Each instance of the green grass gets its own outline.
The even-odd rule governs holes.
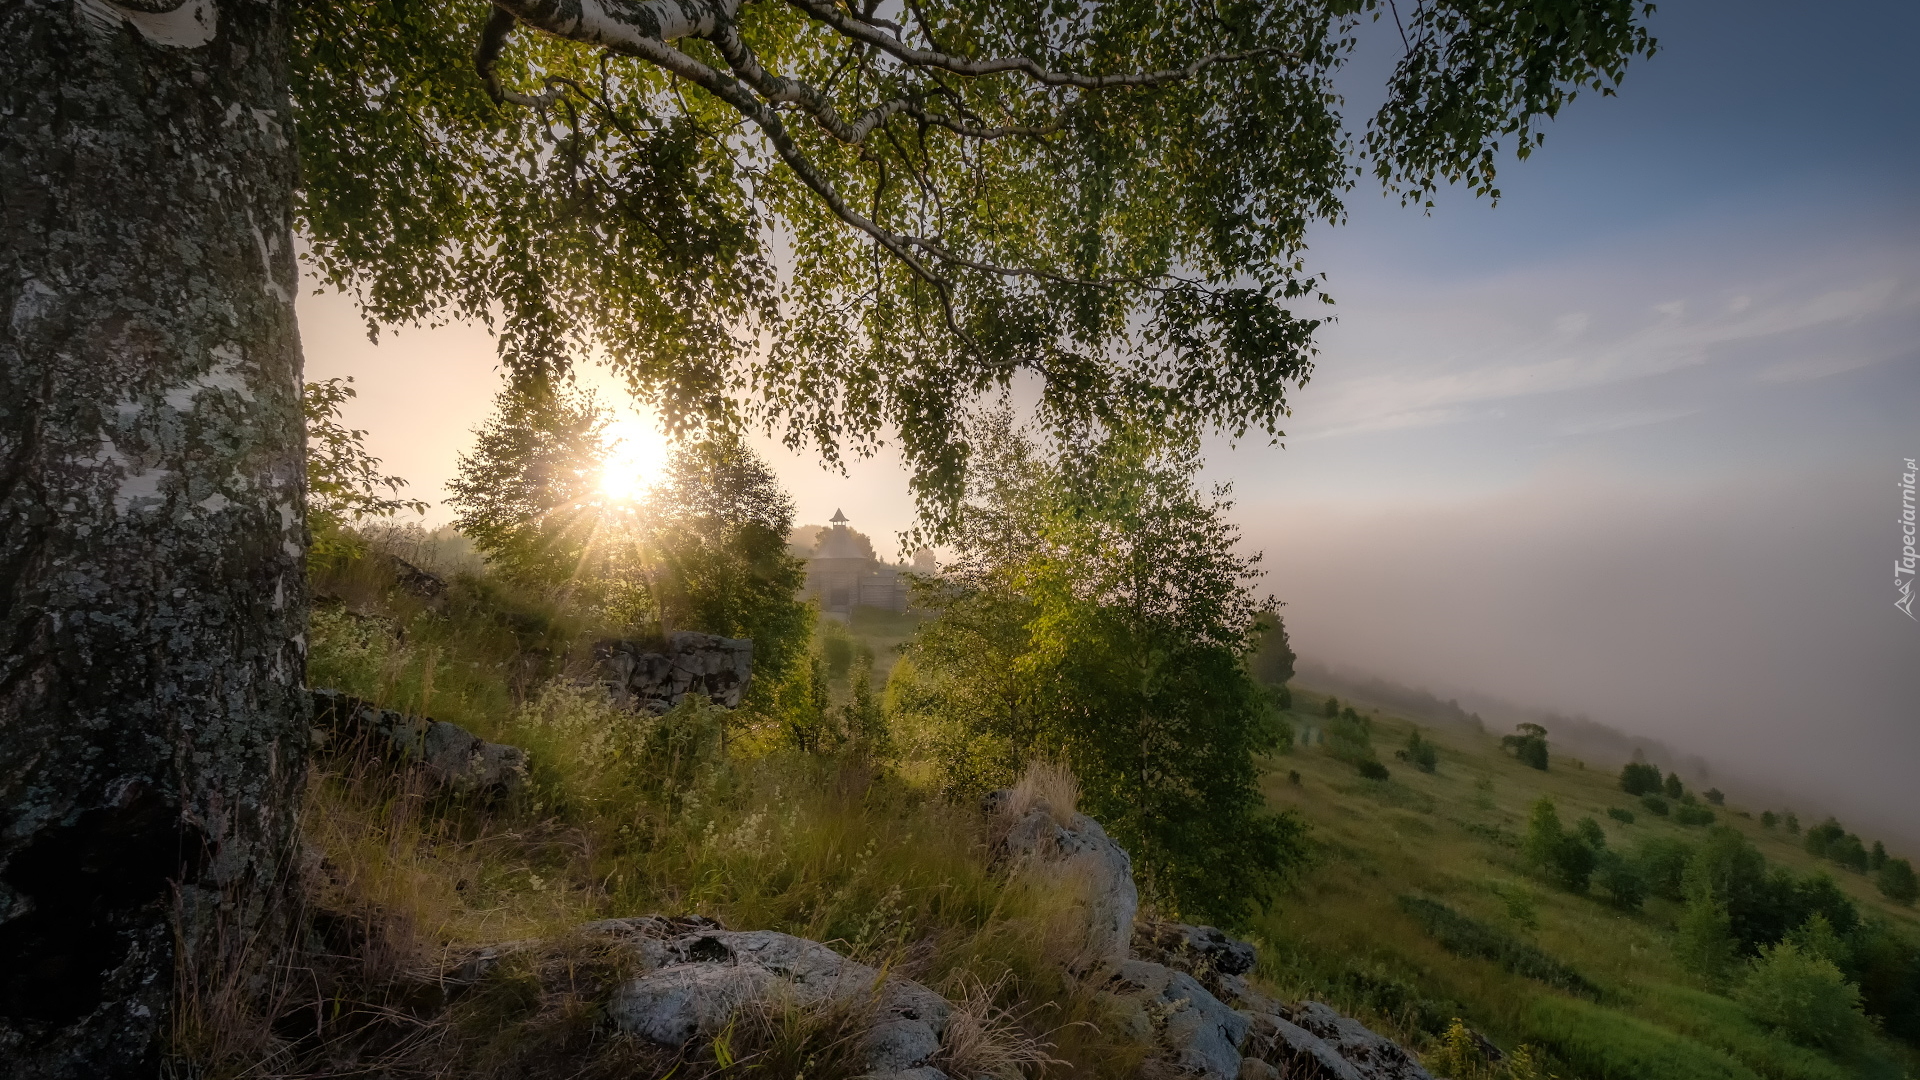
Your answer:
[[[1752,1022],[1740,1007],[1681,969],[1673,959],[1672,936],[1677,906],[1657,898],[1633,914],[1609,907],[1596,896],[1569,894],[1526,870],[1518,847],[1532,802],[1552,797],[1564,823],[1590,816],[1601,822],[1610,847],[1629,848],[1642,838],[1664,836],[1699,843],[1707,829],[1637,812],[1630,823],[1607,811],[1634,805],[1618,788],[1616,766],[1594,767],[1557,755],[1546,772],[1526,767],[1499,749],[1498,732],[1421,728],[1441,752],[1436,772],[1426,775],[1399,761],[1389,762],[1390,780],[1368,781],[1319,743],[1271,759],[1264,785],[1271,804],[1296,811],[1312,824],[1316,856],[1253,931],[1264,950],[1260,973],[1285,996],[1314,996],[1345,1009],[1419,1049],[1430,1049],[1455,1015],[1505,1048],[1528,1044],[1544,1050],[1550,1071],[1564,1080],[1834,1079],[1907,1075],[1920,1061],[1911,1049],[1882,1040],[1840,1056],[1798,1046]],[[1803,874],[1833,867],[1810,858],[1784,830],[1767,830],[1727,806],[1717,819],[1747,835],[1769,860]],[[1887,904],[1863,875],[1835,874],[1862,910],[1920,932],[1913,910]],[[1374,746],[1402,746],[1415,725],[1376,711],[1370,726]],[[1324,727],[1319,694],[1296,690],[1296,726]]]
[[[723,716],[687,708],[662,719],[619,713],[569,682],[589,673],[588,644],[606,629],[569,616],[563,604],[467,575],[439,605],[397,592],[376,564],[348,561],[324,571],[311,638],[310,680],[528,748],[534,767],[529,789],[505,805],[454,804],[430,797],[383,765],[323,759],[311,784],[304,827],[325,871],[309,879],[310,903],[331,925],[352,927],[331,966],[309,980],[332,1014],[390,1017],[407,972],[429,970],[479,944],[520,939],[565,940],[569,928],[589,919],[644,914],[702,913],[739,928],[783,929],[912,976],[958,998],[992,987],[990,1007],[1019,1018],[1020,1037],[1050,1039],[1062,1060],[1046,1076],[1134,1076],[1142,1050],[1104,1029],[1096,1000],[1060,976],[1064,903],[996,872],[977,813],[939,801],[917,764],[810,758],[786,749],[778,724],[745,710]],[[1311,822],[1313,853],[1273,910],[1245,930],[1261,948],[1256,978],[1278,997],[1322,999],[1422,1051],[1458,1017],[1506,1048],[1533,1045],[1559,1080],[1826,1080],[1901,1077],[1915,1055],[1881,1040],[1839,1056],[1795,1045],[1752,1022],[1738,1005],[1676,967],[1671,944],[1675,905],[1658,899],[1629,914],[1555,888],[1523,867],[1519,849],[1529,805],[1551,796],[1564,822],[1596,817],[1614,848],[1657,836],[1699,841],[1706,830],[1642,812],[1628,823],[1607,811],[1631,805],[1610,771],[1559,758],[1543,773],[1502,754],[1495,733],[1426,729],[1440,756],[1431,775],[1390,759],[1390,779],[1369,781],[1319,743],[1270,759],[1266,796]],[[522,971],[484,995],[433,1046],[470,1075],[508,1074],[535,1055],[598,1054],[591,1000]],[[861,609],[846,629],[875,653],[878,680],[917,618]],[[1767,831],[1729,806],[1719,819],[1746,834],[1770,860],[1804,874],[1821,866],[1780,830]],[[1913,911],[1885,904],[1862,875],[1836,874],[1860,907],[1919,931]],[[1376,712],[1366,729],[1374,748],[1404,746],[1413,725]],[[539,970],[595,970],[557,955]],[[767,1047],[806,1033],[768,1030]]]

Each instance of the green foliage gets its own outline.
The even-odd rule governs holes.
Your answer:
[[[1676,956],[1687,969],[1711,981],[1723,979],[1733,962],[1736,946],[1726,902],[1716,888],[1710,860],[1697,855],[1688,865],[1682,883],[1682,892],[1685,906],[1678,925],[1675,946]]]
[[[1252,637],[1252,647],[1247,660],[1248,669],[1253,678],[1269,687],[1284,688],[1294,675],[1296,657],[1290,645],[1283,620],[1276,611],[1269,610],[1261,613]]]
[[[1710,788],[1702,794],[1708,803],[1715,806],[1724,806],[1725,796],[1718,788]]]
[[[1497,928],[1470,918],[1437,901],[1415,895],[1403,895],[1396,900],[1400,907],[1444,948],[1459,955],[1489,960],[1506,970],[1576,994],[1597,997],[1598,989],[1581,975],[1532,946]]]
[[[505,390],[450,487],[457,526],[507,580],[552,591],[621,625],[644,630],[688,629],[755,640],[754,698],[762,703],[804,656],[814,614],[795,596],[804,580],[804,563],[786,553],[785,536],[792,526],[793,506],[765,462],[735,436],[721,435],[676,447],[659,482],[641,502],[611,498],[600,489],[606,460],[608,417],[591,396],[537,387]]]
[[[1636,819],[1632,812],[1623,808],[1615,807],[1609,807],[1607,813],[1610,818],[1624,824],[1632,824]]]
[[[844,626],[836,620],[828,619],[821,623],[821,652],[828,678],[834,681],[843,681],[847,679],[854,657],[855,647]]]
[[[1604,850],[1597,853],[1594,882],[1612,906],[1629,911],[1640,910],[1648,892],[1648,882],[1639,865],[1633,860],[1614,850]]]
[[[1848,981],[1833,961],[1791,940],[1763,947],[1733,992],[1735,997],[1759,1021],[1782,1031],[1801,1043],[1817,1046],[1844,1046],[1856,1041],[1869,1031],[1858,988]]]
[[[1684,900],[1684,880],[1686,871],[1694,856],[1694,846],[1674,837],[1654,836],[1641,840],[1635,849],[1633,857],[1647,883],[1651,894],[1672,901]]]
[[[1787,829],[1790,835],[1799,835],[1801,831],[1801,826],[1796,814],[1789,810],[1784,816]]]
[[[713,23],[779,83],[809,90],[777,107],[759,94],[770,84],[707,69],[722,60],[707,41],[678,41],[690,65],[677,76],[624,50],[562,39],[562,24],[496,36],[490,74],[510,97],[495,105],[473,62],[489,7],[305,0],[291,8],[292,95],[303,182],[297,222],[324,280],[355,292],[370,319],[393,324],[459,318],[498,324],[502,360],[518,380],[543,380],[591,350],[664,412],[671,430],[731,423],[736,387],[752,388],[760,416],[795,444],[812,441],[830,458],[895,428],[919,494],[949,509],[960,497],[967,427],[980,394],[1034,374],[1045,413],[1062,428],[1129,412],[1156,429],[1278,430],[1290,388],[1309,374],[1318,280],[1299,260],[1313,223],[1340,220],[1361,147],[1385,186],[1417,201],[1456,180],[1490,196],[1498,151],[1531,152],[1542,124],[1581,91],[1613,92],[1629,59],[1653,52],[1641,8],[1626,0],[1490,1],[1415,9],[1405,26],[1414,44],[1386,81],[1384,102],[1361,138],[1341,115],[1335,75],[1359,41],[1363,5],[1306,1],[1205,8],[1162,0],[1101,4],[1071,18],[1028,19],[1022,5],[917,4],[902,44],[984,58],[1010,56],[1089,77],[1188,68],[1162,85],[1062,91],[1015,66],[957,79],[937,64],[902,62],[807,7],[731,5]],[[824,117],[876,117],[866,134],[798,117],[798,106]],[[542,107],[510,103],[545,90],[556,98]]]
[[[1899,904],[1913,906],[1920,897],[1920,883],[1910,861],[1905,858],[1887,858],[1875,874],[1875,884],[1882,894]]]
[[[1523,723],[1516,726],[1516,733],[1502,738],[1501,745],[1523,763],[1533,768],[1544,771],[1550,767],[1546,729],[1535,723]]]
[[[1329,695],[1324,703],[1323,712],[1323,716],[1327,719],[1331,720],[1339,716],[1340,710],[1340,706],[1336,697]]]
[[[357,395],[351,377],[304,383],[302,401],[307,443],[307,522],[316,539],[316,552],[324,557],[333,551],[341,527],[368,517],[389,517],[401,511],[424,513],[428,505],[424,500],[398,498],[398,493],[407,481],[379,472],[380,460],[364,451],[365,430],[347,428],[340,422],[343,403]]]
[[[786,552],[785,537],[792,527],[794,507],[769,465],[735,435],[720,434],[676,447],[669,457],[663,479],[635,510],[638,541],[651,567],[647,578],[657,619],[664,626],[753,639],[755,679],[773,686],[799,665],[805,654],[816,613],[796,597],[805,581],[804,563]]]
[[[1641,805],[1649,812],[1661,817],[1668,816],[1671,812],[1671,806],[1662,795],[1652,793],[1642,796]]]
[[[1568,832],[1562,826],[1554,802],[1544,798],[1535,802],[1530,810],[1528,830],[1521,850],[1528,865],[1549,875],[1556,883],[1573,892],[1585,892],[1604,848],[1604,835],[1590,817],[1583,819],[1575,830]]]
[[[1682,799],[1686,793],[1684,784],[1675,772],[1669,772],[1666,776],[1663,787],[1667,798],[1677,800]]]
[[[640,571],[631,537],[613,543],[595,542],[625,522],[607,513],[597,498],[597,470],[605,450],[607,416],[590,396],[538,389],[528,392],[504,391],[497,397],[494,412],[477,433],[474,452],[460,456],[458,474],[448,483],[457,529],[472,540],[498,574],[515,583],[556,590],[571,585],[637,588]]]
[[[1661,790],[1661,773],[1654,765],[1641,762],[1631,762],[1623,767],[1620,779],[1620,787],[1626,794],[1634,796],[1657,793]]]
[[[1390,773],[1385,766],[1376,760],[1369,759],[1358,762],[1356,767],[1360,776],[1366,779],[1378,781],[1385,781],[1390,779]]]
[[[1192,448],[1133,436],[1063,447],[1044,460],[1001,413],[976,444],[984,465],[963,515],[957,555],[930,605],[940,612],[904,650],[917,684],[889,690],[904,729],[933,729],[961,757],[1005,764],[975,774],[1005,776],[1025,755],[1057,756],[1069,764],[1084,786],[1084,807],[1130,850],[1142,889],[1169,909],[1232,922],[1269,897],[1276,875],[1298,855],[1296,822],[1264,814],[1255,781],[1255,754],[1273,747],[1266,692],[1247,675],[1244,660],[1259,610],[1244,583],[1254,564],[1234,550],[1237,534],[1224,520],[1224,492],[1205,499],[1192,485],[1199,459]]]
[[[1324,733],[1329,753],[1337,759],[1356,766],[1377,760],[1371,740],[1371,728],[1357,719],[1344,716],[1335,716],[1324,725]]]
[[[865,757],[885,757],[892,752],[893,746],[882,708],[875,696],[873,686],[873,654],[863,646],[851,670],[849,699],[842,709],[842,729],[855,752]]]
[[[1878,871],[1885,863],[1889,857],[1883,841],[1876,840],[1873,845],[1868,857],[1867,870],[1872,871]]]
[[[1404,749],[1396,751],[1396,757],[1413,765],[1422,772],[1433,773],[1437,767],[1438,757],[1437,747],[1431,742],[1424,739],[1416,728],[1410,735],[1407,745]]]
[[[1702,806],[1688,803],[1684,803],[1674,809],[1672,817],[1675,823],[1688,826],[1711,825],[1716,819],[1714,812]]]
[[[1759,819],[1761,824],[1764,828],[1771,829],[1775,827],[1780,822],[1778,817],[1772,810],[1767,810],[1762,812]]]
[[[1540,995],[1526,1003],[1524,1016],[1535,1037],[1560,1056],[1581,1062],[1583,1075],[1602,1080],[1760,1080],[1758,1075],[1726,1053],[1683,1036],[1647,1020],[1583,1001],[1550,995]]]

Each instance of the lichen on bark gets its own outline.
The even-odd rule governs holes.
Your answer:
[[[283,6],[270,0],[186,4],[204,34],[94,0],[21,0],[0,10],[0,262],[0,990],[0,1057],[19,1078],[154,1075],[182,982],[240,977],[237,943],[270,941],[290,881],[292,829],[305,763],[303,446],[291,215],[294,172]]]

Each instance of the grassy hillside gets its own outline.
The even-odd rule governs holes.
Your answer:
[[[1393,757],[1416,726],[1365,706],[1377,756],[1391,771],[1388,780],[1366,780],[1325,741],[1319,694],[1297,693],[1293,721],[1301,744],[1272,760],[1264,789],[1273,804],[1295,810],[1313,823],[1318,855],[1261,925],[1262,974],[1291,996],[1321,996],[1428,1049],[1455,1016],[1506,1048],[1525,1043],[1546,1048],[1557,1075],[1598,1080],[1742,1080],[1900,1076],[1916,1064],[1912,1050],[1877,1037],[1828,1053],[1800,1047],[1748,1020],[1743,1009],[1676,963],[1673,938],[1680,905],[1651,897],[1640,912],[1621,911],[1593,895],[1576,895],[1527,870],[1520,850],[1531,805],[1552,798],[1564,823],[1593,816],[1616,850],[1659,835],[1698,844],[1706,830],[1652,815],[1619,788],[1619,762],[1585,762],[1554,754],[1547,772],[1531,768],[1502,750],[1498,736],[1463,727],[1420,730],[1439,750],[1435,772],[1424,773]],[[1884,900],[1866,877],[1815,860],[1782,828],[1766,829],[1739,807],[1716,808],[1719,822],[1739,830],[1772,862],[1802,874],[1829,871],[1860,909],[1920,935],[1920,915]],[[1607,816],[1610,807],[1633,813],[1631,825]]]
[[[591,641],[609,629],[469,571],[434,601],[408,592],[379,555],[332,561],[317,573],[310,680],[530,750],[532,783],[515,798],[491,804],[437,796],[391,762],[322,755],[312,775],[306,811],[308,943],[288,967],[271,1027],[221,1013],[218,1001],[189,1011],[181,1042],[216,1075],[322,1076],[378,1071],[397,1076],[736,1075],[790,1051],[806,1058],[807,1029],[767,1030],[768,1046],[692,1047],[678,1062],[621,1058],[598,1025],[595,1000],[613,974],[568,935],[587,920],[646,914],[706,914],[737,928],[788,930],[927,983],[967,1009],[995,1077],[1137,1077],[1143,1053],[1103,1012],[1097,995],[1062,974],[1063,904],[994,868],[985,824],[973,805],[943,801],[929,765],[907,755],[801,754],[769,716],[688,706],[659,719],[619,712],[586,687]],[[1496,736],[1465,729],[1425,730],[1438,756],[1431,775],[1393,759],[1414,725],[1369,709],[1372,747],[1391,777],[1363,779],[1317,714],[1318,695],[1299,692],[1294,749],[1266,759],[1265,796],[1309,821],[1312,852],[1273,908],[1240,930],[1262,946],[1258,977],[1277,997],[1324,999],[1422,1052],[1441,1076],[1519,1080],[1828,1080],[1903,1076],[1915,1067],[1912,1050],[1874,1036],[1829,1053],[1797,1046],[1757,1024],[1717,986],[1690,975],[1673,959],[1678,904],[1655,898],[1632,914],[1556,887],[1524,867],[1520,848],[1532,803],[1550,796],[1567,824],[1592,815],[1615,848],[1657,835],[1697,842],[1707,830],[1649,816],[1616,786],[1617,762],[1583,764],[1556,754],[1544,773],[1503,752]],[[487,944],[533,938],[558,943],[445,1009],[421,980]],[[916,620],[866,610],[815,638],[873,652],[876,685]],[[1795,841],[1725,807],[1717,812],[1771,860],[1804,875],[1822,868]],[[1510,1052],[1525,1046],[1543,1065],[1482,1069],[1445,1036],[1456,1017]],[[1857,906],[1920,936],[1914,911],[1886,903],[1861,875],[1832,871]],[[1636,810],[1632,825],[1606,817],[1610,807]],[[852,696],[844,680],[832,689],[836,709]]]

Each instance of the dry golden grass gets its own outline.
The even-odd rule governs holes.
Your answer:
[[[1080,785],[1070,768],[1063,763],[1042,759],[1031,761],[1013,786],[1003,812],[1017,821],[1036,808],[1043,808],[1053,822],[1062,827],[1070,827],[1078,812],[1078,804],[1081,793]]]

